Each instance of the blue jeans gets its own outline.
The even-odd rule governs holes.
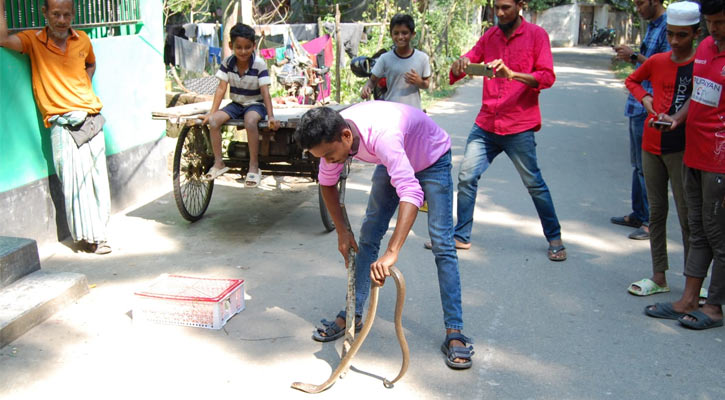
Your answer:
[[[457,209],[457,224],[455,228],[455,238],[464,243],[470,243],[473,224],[473,216],[476,200],[479,179],[496,157],[503,151],[508,155],[517,170],[533,201],[541,222],[545,236],[548,241],[556,240],[561,238],[561,229],[549,190],[537,165],[536,146],[533,130],[511,135],[499,135],[485,131],[475,124],[469,134],[459,175]]]
[[[631,165],[633,169],[631,194],[632,210],[630,217],[642,221],[644,225],[648,225],[649,219],[649,208],[643,169],[642,164],[642,147],[644,124],[648,113],[644,113],[636,116],[630,117],[629,121],[630,145],[630,155]]]
[[[453,203],[453,184],[451,176],[451,152],[449,151],[431,166],[415,174],[422,188],[428,203],[428,230],[433,246],[432,250],[435,257],[445,328],[463,330],[462,314],[461,289],[457,255],[454,244],[452,207]],[[359,251],[356,257],[356,314],[362,314],[363,307],[368,297],[370,288],[370,265],[377,259],[382,239],[399,204],[399,199],[384,165],[377,165],[372,178],[372,187],[365,216],[363,220],[358,245]]]

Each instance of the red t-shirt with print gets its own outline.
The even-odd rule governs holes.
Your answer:
[[[705,171],[717,173],[725,173],[725,93],[723,89],[725,82],[725,52],[720,52],[712,37],[707,37],[698,47],[694,61],[693,78],[693,90],[687,117],[685,154],[683,161],[689,167]]]
[[[626,79],[625,84],[634,97],[641,102],[643,98],[649,94],[641,85],[642,81],[647,80],[651,82],[653,89],[653,108],[656,113],[664,113],[671,115],[680,110],[692,93],[693,66],[694,56],[688,60],[681,63],[676,63],[671,60],[672,51],[655,54],[650,57]],[[656,115],[648,115],[645,124],[643,135],[642,149],[653,154],[664,154],[684,151],[685,147],[685,125],[682,125],[671,131],[663,132],[658,129],[649,126],[649,120],[656,118]]]

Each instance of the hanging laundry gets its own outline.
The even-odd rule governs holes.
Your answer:
[[[209,52],[209,47],[183,39],[179,37],[175,37],[176,64],[181,68],[190,71],[203,72],[205,67]]]
[[[196,40],[198,33],[198,28],[197,24],[192,23],[188,23],[183,25],[184,29],[185,29],[186,37],[190,39],[191,40]]]
[[[340,23],[341,37],[341,41],[344,47],[345,53],[351,58],[357,57],[359,49],[359,45],[362,39],[364,27],[362,24],[354,23]],[[335,24],[330,22],[323,23],[324,30],[334,38],[335,34]]]
[[[164,46],[164,63],[168,65],[176,65],[175,37],[180,37],[183,39],[188,39],[185,35],[185,29],[181,26],[172,26],[168,27],[168,31]]]
[[[214,23],[201,23],[197,25],[198,29],[198,38],[197,42],[206,45],[210,47],[219,47],[218,29],[218,25]]]

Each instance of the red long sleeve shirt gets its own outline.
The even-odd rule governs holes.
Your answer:
[[[694,56],[685,62],[676,63],[671,60],[672,51],[655,54],[650,57],[625,80],[625,84],[634,97],[641,102],[643,98],[649,94],[642,86],[642,82],[646,80],[652,84],[653,92],[653,108],[656,113],[664,113],[671,115],[680,110],[692,93],[692,80]],[[648,115],[645,123],[643,136],[642,149],[652,154],[664,154],[683,151],[685,147],[685,126],[681,125],[672,131],[664,132],[649,126],[649,120],[655,118],[657,115]]]
[[[522,16],[521,24],[508,39],[498,27],[494,27],[485,32],[472,49],[464,55],[473,63],[487,63],[500,58],[511,71],[532,74],[539,84],[537,89],[515,80],[510,81],[505,78],[484,78],[481,108],[475,122],[483,130],[501,135],[515,134],[531,130],[538,131],[541,127],[541,117],[538,100],[539,92],[552,86],[555,81],[553,62],[548,34],[543,28],[525,21]],[[451,85],[466,75],[455,76],[450,72],[449,78]]]

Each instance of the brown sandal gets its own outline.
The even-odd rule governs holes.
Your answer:
[[[564,245],[554,246],[550,245],[548,249],[548,256],[549,260],[557,262],[564,261],[567,259],[567,255]]]

